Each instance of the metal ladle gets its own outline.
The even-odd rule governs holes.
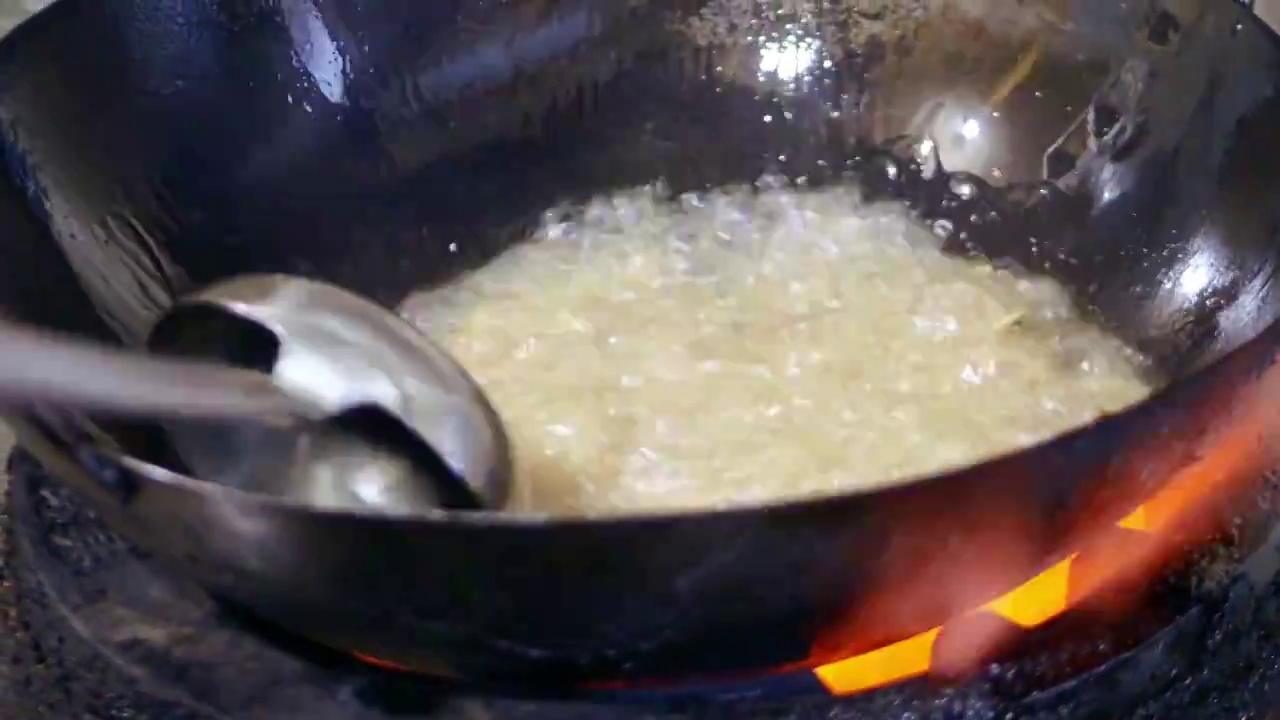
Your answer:
[[[162,420],[180,457],[200,479],[326,508],[353,509],[400,515],[440,508],[500,508],[508,497],[511,479],[508,443],[501,422],[475,381],[445,352],[398,317],[375,304],[332,285],[281,275],[252,275],[226,281],[176,303],[154,327],[148,344],[154,355],[141,355],[0,322],[0,406],[41,404]]]

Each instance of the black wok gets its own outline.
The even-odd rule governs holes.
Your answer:
[[[393,307],[411,292],[481,263],[521,239],[549,205],[665,178],[674,191],[750,181],[767,170],[809,183],[861,182],[870,194],[907,204],[947,236],[952,252],[978,252],[1052,274],[1075,289],[1081,305],[1152,358],[1172,383],[1150,402],[1029,451],[882,491],[719,512],[691,512],[604,520],[445,513],[424,521],[328,514],[201,483],[146,483],[82,450],[105,435],[128,452],[154,463],[173,464],[160,434],[146,427],[33,410],[18,421],[23,441],[78,489],[113,527],[219,597],[326,645],[424,670],[473,680],[666,678],[816,662],[932,628],[960,610],[990,599],[1071,551],[1085,532],[1112,524],[1205,452],[1223,427],[1247,433],[1248,456],[1238,461],[1252,470],[1273,459],[1279,420],[1264,405],[1247,403],[1275,389],[1280,302],[1274,281],[1280,255],[1280,41],[1245,10],[1230,1],[961,0],[943,17],[926,2],[813,3],[801,14],[742,2],[725,36],[689,30],[735,3],[690,0],[59,0],[0,43],[0,114],[6,172],[0,185],[5,234],[0,238],[0,299],[16,319],[134,345],[175,297],[220,278],[247,272],[281,272],[323,278]],[[941,168],[911,159],[922,128],[936,137]],[[981,118],[979,143],[955,132],[955,119]],[[953,181],[977,182],[983,191],[970,199],[953,193]],[[1241,431],[1240,407],[1262,407]]]

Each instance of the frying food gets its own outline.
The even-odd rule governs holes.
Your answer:
[[[511,434],[516,468],[512,510],[567,515],[715,508],[882,487],[1029,446],[1139,401],[1151,392],[1139,355],[1080,316],[1063,290],[1052,281],[941,253],[937,238],[899,211],[861,203],[853,189],[796,190],[767,185],[666,199],[657,187],[598,198],[576,213],[552,212],[532,241],[513,248],[485,267],[447,286],[413,295],[400,307],[404,315],[453,353],[489,393]]]

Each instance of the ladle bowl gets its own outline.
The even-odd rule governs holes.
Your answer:
[[[234,277],[179,300],[152,329],[146,346],[155,353],[223,363],[268,374],[282,390],[309,403],[326,416],[324,424],[300,423],[281,428],[242,423],[170,422],[167,427],[179,455],[198,477],[256,492],[265,492],[322,507],[343,507],[403,515],[444,507],[502,509],[510,492],[511,470],[506,436],[500,420],[474,379],[437,345],[385,308],[325,283],[277,274]],[[381,448],[366,447],[368,439],[382,444]]]

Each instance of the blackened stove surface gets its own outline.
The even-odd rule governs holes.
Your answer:
[[[993,665],[976,679],[946,690],[920,682],[844,700],[808,694],[769,697],[769,682],[733,698],[693,701],[648,695],[608,701],[516,698],[452,690],[419,678],[381,672],[271,633],[220,607],[196,589],[174,581],[109,532],[69,494],[45,477],[33,462],[19,454],[11,464],[13,475],[0,515],[4,561],[0,568],[0,650],[11,659],[5,672],[23,706],[15,720],[46,718],[61,720],[373,720],[384,718],[415,720],[551,720],[701,717],[826,719],[1011,720],[1015,718],[1280,719],[1280,532],[1273,534],[1257,553],[1240,560],[1239,573],[1213,593],[1200,594],[1140,642],[1115,650],[1105,662],[1078,676],[1029,689],[1007,665]]]

